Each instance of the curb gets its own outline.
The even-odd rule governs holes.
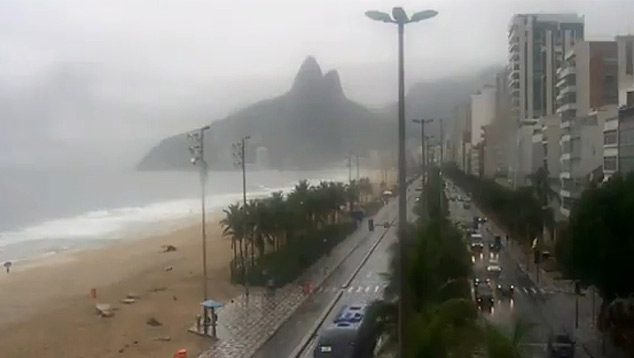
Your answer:
[[[366,254],[357,267],[346,282],[342,286],[342,288],[347,288],[353,280],[375,250],[386,235],[389,230],[388,227],[381,235],[378,240],[377,240]],[[390,228],[396,220],[396,216],[390,223]]]
[[[265,344],[269,342],[300,306],[304,304],[305,302],[313,293],[304,296],[295,309],[289,311],[288,315],[284,317],[266,340],[255,348],[252,353],[247,355],[246,357],[251,357],[257,353]],[[364,237],[355,245],[352,248],[336,265],[324,275],[319,283],[315,285],[315,289],[321,286],[326,279],[332,275],[341,265],[344,261],[354,253],[365,241],[368,237]],[[377,243],[381,241],[389,229],[388,228],[377,241]],[[328,312],[322,321],[318,321],[319,325],[316,327],[317,331],[327,316]],[[335,307],[337,301],[332,301],[329,310]],[[337,300],[340,298],[343,293],[341,290],[336,296]],[[355,270],[354,274],[358,273],[360,266]],[[364,264],[369,255],[362,260]],[[373,251],[376,246],[372,246],[371,251]],[[346,242],[347,238],[339,244]],[[392,221],[393,223],[396,219],[396,216]],[[300,345],[303,352],[304,347]],[[303,344],[305,345],[310,341],[308,341]],[[303,341],[305,337],[301,340]]]
[[[327,318],[332,311],[343,294],[343,291],[339,291],[331,301],[326,309],[322,313],[320,317],[309,331],[309,333],[304,336],[298,345],[291,354],[290,357],[293,358],[299,357],[305,350],[314,337],[321,326]]]

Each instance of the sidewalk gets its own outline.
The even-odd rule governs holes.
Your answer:
[[[367,220],[363,220],[359,228],[332,250],[331,255],[323,257],[310,267],[294,282],[276,290],[274,294],[270,294],[266,289],[252,288],[248,300],[244,294],[225,304],[218,314],[217,340],[211,341],[211,347],[199,355],[199,358],[247,358],[253,355],[280,327],[311,294],[303,294],[301,283],[307,281],[312,283],[313,293],[317,290],[323,281],[328,277],[356,246],[369,237]],[[381,222],[389,220],[388,213],[392,211],[396,201],[392,200],[375,215],[375,222]]]

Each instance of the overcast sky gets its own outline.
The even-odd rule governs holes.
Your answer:
[[[576,12],[585,16],[587,39],[610,39],[614,34],[634,33],[634,8],[632,0],[439,0],[390,2],[386,0],[218,0],[210,1],[176,0],[0,0],[0,164],[11,162],[32,162],[37,158],[83,162],[88,154],[120,159],[124,153],[134,159],[154,141],[164,135],[221,117],[254,100],[274,96],[288,89],[298,67],[307,55],[314,55],[324,69],[338,68],[347,96],[369,106],[380,107],[395,99],[396,30],[393,26],[368,20],[363,14],[368,9],[390,10],[392,5],[401,5],[410,11],[432,8],[439,12],[438,17],[422,23],[408,25],[406,37],[407,83],[435,79],[505,62],[507,50],[507,28],[511,15],[520,12]],[[118,143],[113,153],[103,154],[103,145]]]

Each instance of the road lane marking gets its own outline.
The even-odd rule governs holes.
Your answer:
[[[348,293],[351,293],[354,289],[354,287],[352,286],[348,289]]]
[[[375,293],[379,291],[380,287],[377,285],[375,288]]]
[[[537,292],[534,287],[531,287],[530,289],[533,294],[536,294]]]
[[[367,286],[365,290],[366,293],[368,293],[371,287],[369,286]]]
[[[361,286],[359,286],[356,292],[359,293],[363,290],[363,287]]]

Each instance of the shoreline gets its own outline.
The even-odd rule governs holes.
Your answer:
[[[201,279],[200,224],[192,220],[185,227],[136,239],[124,240],[103,247],[67,251],[34,261],[24,266],[16,265],[9,274],[0,273],[0,350],[4,355],[19,357],[111,357],[170,356],[180,348],[187,348],[193,355],[208,346],[209,340],[187,332],[199,311],[199,304],[202,300]],[[229,238],[222,237],[219,222],[222,212],[212,212],[207,218],[208,283],[212,299],[227,302],[238,294],[242,288],[229,284],[229,262],[232,257]],[[94,313],[96,303],[108,303],[118,308],[113,318],[101,318]],[[128,305],[119,302],[129,293],[140,295],[136,303]],[[162,323],[161,327],[151,327],[145,323],[151,317]],[[161,245],[174,245],[178,251],[162,253]],[[90,298],[90,291],[93,287],[97,293],[97,299]],[[156,341],[168,337],[170,341]]]

